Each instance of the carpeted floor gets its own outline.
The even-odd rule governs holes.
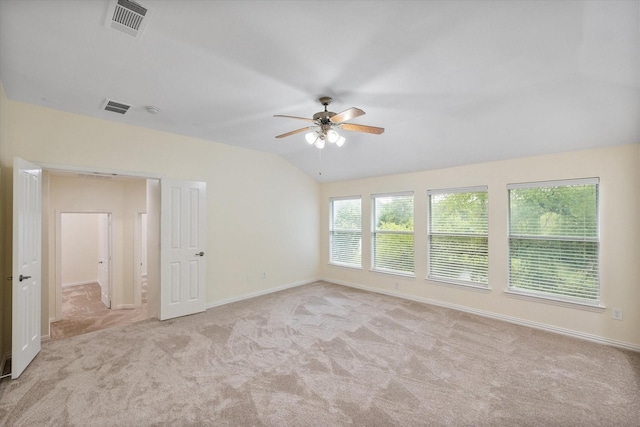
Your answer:
[[[151,320],[43,344],[41,352],[18,380],[3,380],[0,384],[0,425],[13,426],[67,425],[86,426],[214,425],[219,426],[378,426],[466,425],[481,426],[637,426],[640,419],[640,354],[429,305],[320,282],[208,310],[200,314],[162,322]]]
[[[101,291],[99,283],[94,283],[62,288],[62,310],[63,318],[50,324],[51,339],[57,339],[66,338],[116,326],[120,326],[147,319],[146,282],[143,281],[141,289],[142,293],[142,306],[128,309],[107,309],[101,301]]]

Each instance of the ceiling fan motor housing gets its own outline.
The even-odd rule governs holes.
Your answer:
[[[327,111],[323,111],[317,113],[313,115],[313,120],[318,121],[321,123],[327,122],[328,124],[330,118],[336,115],[336,113],[334,112]]]
[[[327,106],[331,103],[332,99],[331,97],[323,96],[318,99],[325,108],[325,110],[321,112],[314,114],[313,119],[321,126],[323,126],[324,131],[329,130],[331,123],[329,119],[337,114],[334,112],[327,111]],[[326,125],[326,130],[324,127]]]

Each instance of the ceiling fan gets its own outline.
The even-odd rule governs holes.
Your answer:
[[[319,98],[320,103],[324,106],[324,110],[313,115],[313,118],[307,118],[285,115],[274,115],[274,117],[282,117],[291,118],[311,122],[314,124],[309,126],[295,130],[276,136],[276,138],[282,138],[309,130],[313,129],[305,135],[305,139],[310,145],[314,145],[319,149],[324,148],[325,142],[334,143],[340,148],[344,143],[346,139],[338,133],[335,129],[342,129],[350,131],[362,132],[381,135],[385,128],[349,123],[344,123],[347,121],[365,114],[363,110],[353,107],[336,114],[326,109],[331,102],[333,98],[325,96]]]

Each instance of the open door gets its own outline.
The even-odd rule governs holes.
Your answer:
[[[161,262],[160,295],[160,320],[164,320],[205,311],[205,252],[206,182],[190,182],[161,179],[161,227],[160,258]]]
[[[20,375],[39,352],[41,347],[41,326],[40,322],[41,314],[41,193],[42,171],[40,167],[19,158],[14,158],[13,187],[13,252],[12,289],[12,378],[16,379]]]
[[[111,282],[110,265],[111,255],[110,251],[111,233],[111,214],[100,214],[99,223],[99,229],[98,236],[99,240],[98,245],[98,280],[101,290],[101,300],[105,307],[111,309]]]

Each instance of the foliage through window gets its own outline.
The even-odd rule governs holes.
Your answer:
[[[555,182],[509,185],[510,216],[509,225],[509,290],[557,299],[570,300],[596,305],[599,301],[599,260],[598,201],[598,178]]]
[[[373,195],[373,269],[379,271],[398,274],[413,274],[414,270],[414,208],[413,193],[400,193],[389,195]]]
[[[344,265],[354,267],[361,267],[361,200],[359,196],[358,198],[340,199],[331,199],[330,247],[330,262],[336,264]]]
[[[446,190],[432,190],[428,192],[429,198],[429,253],[429,279],[439,280],[468,285],[488,287],[488,235],[487,190],[485,186],[481,188]]]

